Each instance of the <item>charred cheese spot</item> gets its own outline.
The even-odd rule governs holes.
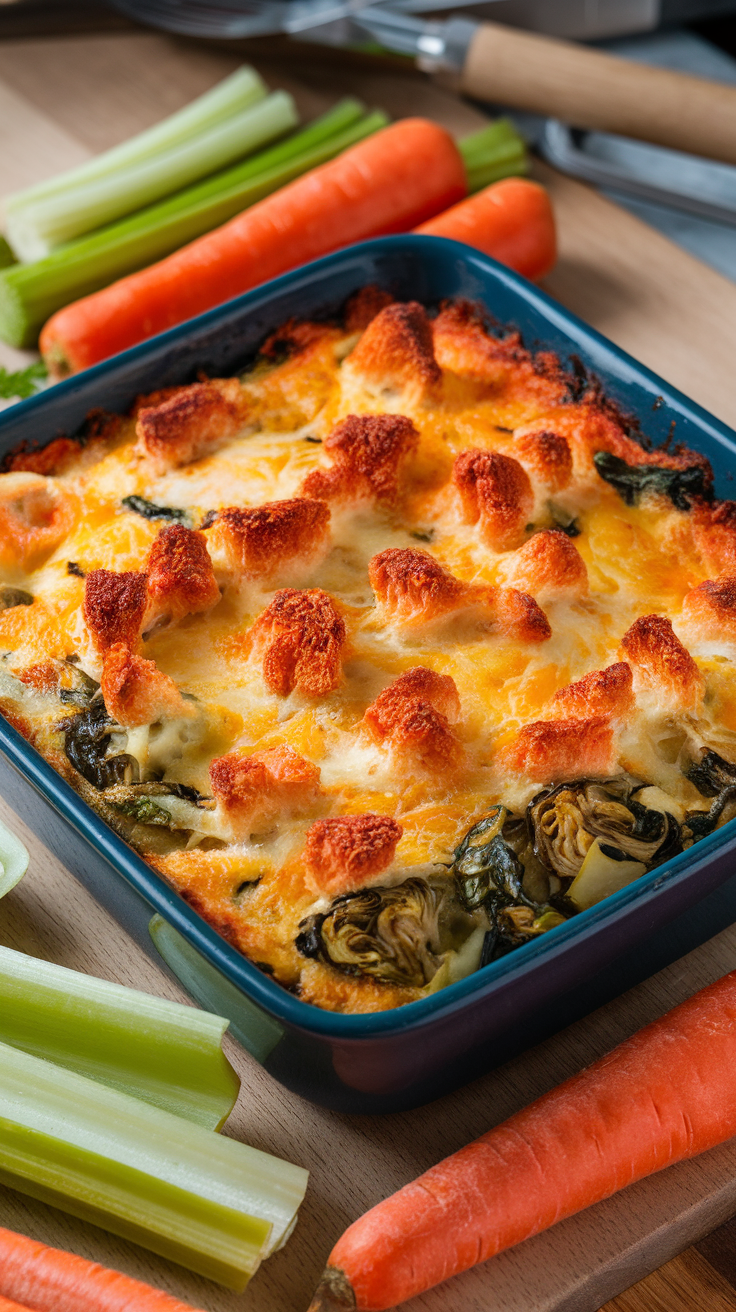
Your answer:
[[[514,440],[514,454],[533,479],[552,492],[561,491],[569,485],[573,472],[572,454],[568,441],[563,435],[543,429],[530,431],[517,435]]]
[[[301,573],[308,571],[322,555],[329,542],[330,511],[326,502],[317,499],[294,498],[253,507],[231,507],[220,511],[209,533],[209,538],[214,550],[223,553],[230,573],[236,579],[272,578],[290,567],[298,566]]]
[[[584,776],[606,776],[614,764],[614,735],[609,720],[602,715],[583,718],[571,718],[553,721],[539,721],[523,726],[514,740],[502,753],[503,765],[508,769],[527,776],[534,781],[547,783]]]
[[[694,638],[708,641],[736,643],[736,576],[725,576],[721,579],[704,581],[686,595],[683,602],[683,618],[688,624]]]
[[[86,577],[83,605],[83,617],[94,649],[101,654],[114,645],[121,643],[135,651],[140,645],[140,636],[147,604],[147,579],[145,573],[129,571],[118,573],[106,570],[93,570]]]
[[[391,504],[397,499],[402,468],[417,448],[418,434],[411,420],[401,415],[350,415],[338,425],[324,442],[325,453],[333,459],[331,469],[313,471],[303,483],[303,493],[307,497],[352,501],[371,500]]]
[[[285,697],[295,689],[308,696],[321,697],[334,690],[340,682],[342,671],[342,654],[346,639],[345,624],[328,593],[320,589],[283,589],[276,593],[271,603],[255,622],[252,632],[254,650],[262,659],[263,677],[270,690]]]
[[[579,597],[588,594],[588,578],[586,566],[572,540],[562,530],[543,530],[534,534],[504,565],[504,576],[510,583],[544,600],[565,597]]]
[[[662,615],[652,614],[638,618],[625,634],[621,642],[620,657],[632,666],[634,687],[637,694],[653,695],[671,705],[683,709],[693,708],[702,697],[703,680],[696,662],[674,633],[671,621]]]
[[[471,449],[461,453],[455,460],[453,471],[453,481],[458,493],[465,522],[478,525],[481,538],[486,545],[498,551],[508,550],[519,545],[533,509],[533,496],[531,484],[528,476],[518,461],[501,453],[478,449]]]
[[[307,831],[303,860],[313,886],[320,891],[333,893],[358,888],[385,871],[393,861],[397,845],[403,833],[402,826],[387,815],[363,814],[341,816],[316,821]]]
[[[30,569],[35,567],[57,547],[72,527],[74,516],[72,504],[66,494],[48,478],[31,472],[16,472],[0,475],[0,564]]]
[[[631,667],[627,662],[619,662],[600,670],[594,670],[579,680],[566,686],[555,693],[552,705],[553,712],[563,718],[578,718],[606,716],[622,721],[634,711],[633,679]]]
[[[217,585],[204,534],[177,524],[162,529],[151,547],[147,565],[147,614],[145,624],[149,626],[163,619],[178,621],[187,615],[207,611],[220,600],[220,591]]]
[[[193,384],[176,390],[173,395],[153,406],[141,408],[138,412],[136,426],[136,451],[154,475],[160,475],[171,469],[187,464],[210,454],[236,436],[243,429],[248,417],[247,402],[238,379],[220,379]]]
[[[432,771],[455,770],[461,764],[463,753],[460,741],[449,726],[459,718],[460,704],[456,686],[451,677],[442,675],[424,667],[414,667],[404,673],[382,692],[366,711],[363,722],[370,736],[379,743],[387,743],[398,760]]]
[[[209,775],[213,795],[227,815],[234,837],[246,838],[257,824],[271,821],[278,816],[285,818],[310,808],[319,796],[320,769],[286,745],[246,755],[234,752],[212,760]]]
[[[430,394],[438,388],[441,381],[441,370],[435,358],[431,324],[423,307],[416,302],[390,304],[373,317],[358,343],[346,361],[350,374],[359,376],[382,389],[410,387],[420,395]]]
[[[185,701],[173,680],[156,666],[155,662],[141,657],[132,652],[124,642],[117,642],[105,652],[101,678],[101,689],[106,708],[112,717],[122,726],[130,728],[151,724],[161,719],[195,715],[192,704]]]

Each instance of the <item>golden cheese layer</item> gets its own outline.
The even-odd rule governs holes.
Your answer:
[[[566,900],[570,879],[537,848],[524,896],[456,897],[451,867],[462,838],[500,804],[518,818],[541,791],[567,781],[621,779],[649,787],[643,803],[682,824],[688,811],[708,812],[713,794],[693,783],[692,766],[708,751],[736,761],[736,506],[713,501],[708,463],[694,452],[645,450],[596,386],[570,377],[555,357],[527,353],[517,335],[489,333],[471,306],[446,305],[436,317],[368,289],[349,305],[343,325],[289,323],[271,337],[242,378],[205,380],[138,399],[129,416],[91,415],[82,440],[57,439],[41,451],[15,453],[0,476],[0,699],[5,713],[82,793],[220,932],[284,986],[322,1007],[358,1012],[400,1005],[477,967],[503,914],[506,937],[547,931],[585,903]],[[592,843],[591,830],[569,869],[577,872]],[[363,916],[344,928],[345,907]],[[400,898],[419,896],[417,915]],[[325,915],[335,934],[320,939]]]

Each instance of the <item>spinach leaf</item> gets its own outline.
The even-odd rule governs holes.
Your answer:
[[[637,505],[642,495],[648,492],[667,496],[677,509],[686,512],[691,509],[691,498],[695,496],[706,497],[710,494],[705,482],[705,471],[699,464],[679,470],[650,465],[631,465],[609,452],[601,451],[594,454],[594,463],[599,476],[611,484],[627,505],[632,506]]]

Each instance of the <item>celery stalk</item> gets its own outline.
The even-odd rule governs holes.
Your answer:
[[[11,247],[20,258],[27,261],[43,258],[60,245],[154,202],[234,162],[296,126],[299,119],[292,96],[278,90],[260,102],[245,109],[163,153],[121,167],[113,174],[85,180],[60,192],[23,203],[6,204],[6,231]]]
[[[146,130],[73,168],[5,198],[5,208],[12,208],[40,198],[60,193],[80,183],[97,179],[185,143],[195,136],[268,96],[268,88],[258,73],[250,66],[243,66],[214,87],[175,113]]]
[[[0,268],[9,267],[15,263],[15,256],[4,237],[0,236]]]
[[[528,160],[525,142],[508,119],[500,118],[459,142],[459,148],[465,163],[469,193],[474,192],[506,176],[523,174],[528,171]]]
[[[212,1130],[218,1130],[231,1112],[238,1094],[239,1080],[219,1046],[229,1021],[196,1008],[168,1001],[0,947],[0,1041],[141,1099]],[[0,833],[0,855],[5,847]]]
[[[29,853],[19,839],[0,822],[0,897],[11,890],[20,880],[25,873],[29,862]]]
[[[378,111],[363,117],[363,105],[349,98],[302,131],[235,166],[130,217],[61,248],[42,261],[0,271],[0,339],[16,346],[34,346],[40,329],[48,317],[63,306],[158,259],[217,226],[306,171],[321,164],[364,137],[386,125],[387,117]]]
[[[242,1289],[262,1259],[282,1245],[291,1233],[307,1184],[307,1171],[235,1141],[212,1133],[185,1120],[16,1049],[0,1044],[0,1181],[90,1221],[234,1289]]]

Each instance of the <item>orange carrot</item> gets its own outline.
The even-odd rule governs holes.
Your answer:
[[[472,197],[463,201],[417,228],[419,233],[450,238],[463,242],[502,262],[530,279],[542,278],[554,265],[557,256],[554,212],[547,191],[539,184],[522,178],[512,177],[492,184]]]
[[[349,1308],[359,1312],[383,1312],[664,1167],[707,1150],[736,1134],[736,970],[639,1032],[598,1061],[380,1203],[349,1227],[335,1246],[309,1312],[333,1312]]]
[[[6,1229],[0,1228],[0,1312],[14,1312],[18,1305],[33,1312],[132,1312],[196,1312],[191,1307],[170,1295],[124,1275],[65,1251],[52,1248]]]
[[[378,132],[161,261],[61,309],[46,324],[41,334],[41,350],[55,375],[81,370],[299,265],[364,238],[409,230],[467,194],[466,167],[449,133],[427,119],[405,119]]]

